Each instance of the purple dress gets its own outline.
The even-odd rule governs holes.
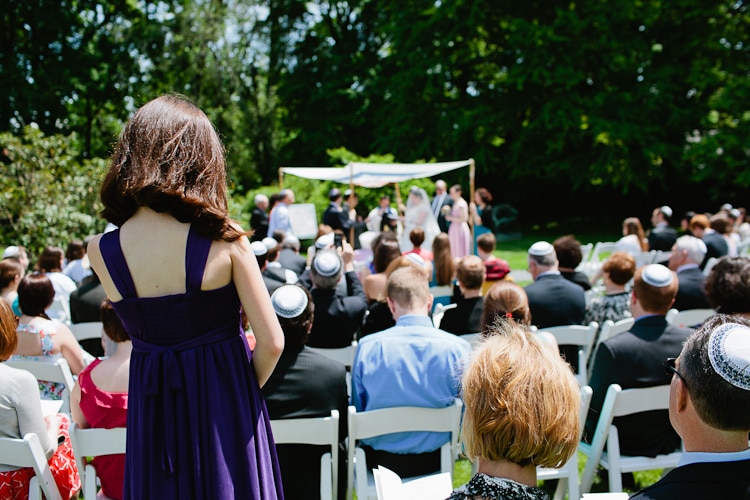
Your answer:
[[[166,498],[192,499],[205,498],[237,498],[270,499],[283,498],[282,484],[267,410],[252,364],[252,355],[240,325],[240,302],[234,283],[207,292],[200,289],[211,241],[195,233],[191,228],[187,241],[186,262],[186,293],[152,298],[139,298],[119,242],[119,231],[107,232],[101,239],[100,248],[108,270],[123,299],[112,305],[132,338],[133,350],[131,355],[124,499]]]

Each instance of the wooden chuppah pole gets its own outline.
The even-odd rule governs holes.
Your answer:
[[[355,217],[350,228],[349,241],[350,245],[354,248],[356,247],[354,240],[355,236],[356,211],[355,211]],[[352,199],[354,195],[353,172],[353,164],[351,163],[349,164],[350,174],[350,191]],[[351,204],[349,209],[352,210]],[[351,218],[351,212],[349,215]]]
[[[475,162],[473,158],[469,158],[469,165],[470,169],[469,174],[470,181],[469,192],[469,204],[474,203],[475,179]],[[475,253],[474,237],[475,233],[475,229],[474,218],[470,212],[469,217],[471,240],[471,247]]]
[[[279,190],[281,191],[283,188],[283,178],[284,176],[282,168],[284,167],[279,167],[278,170],[278,176]]]

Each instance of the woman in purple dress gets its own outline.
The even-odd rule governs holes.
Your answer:
[[[469,210],[467,202],[462,198],[462,189],[460,185],[453,185],[448,192],[453,201],[453,205],[450,214],[445,217],[450,223],[448,231],[451,249],[454,258],[458,259],[471,254],[471,232],[468,224],[469,216]]]
[[[228,217],[224,152],[219,137],[205,114],[185,98],[170,95],[157,98],[138,110],[122,131],[101,190],[104,217],[120,229],[96,237],[89,246],[90,261],[132,341],[124,498],[279,498],[283,495],[269,419],[260,389],[272,372],[283,349],[284,338],[245,232]],[[241,326],[241,307],[246,314],[257,343],[251,353]]]

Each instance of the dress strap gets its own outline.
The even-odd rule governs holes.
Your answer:
[[[186,291],[200,291],[204,273],[209,251],[213,241],[197,233],[191,225],[188,235],[185,260],[186,270]]]
[[[115,286],[120,293],[125,298],[137,298],[136,289],[121,247],[119,237],[119,229],[103,234],[100,240],[99,247],[105,264]]]

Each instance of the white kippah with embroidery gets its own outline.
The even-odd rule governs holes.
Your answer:
[[[642,280],[648,285],[659,288],[665,287],[671,285],[674,279],[673,274],[668,268],[660,264],[651,264],[644,267],[641,276]]]
[[[736,323],[727,323],[719,326],[711,333],[708,345],[708,352],[711,364],[718,375],[734,386],[744,390],[750,390],[750,328]]]
[[[275,311],[277,315],[283,318],[295,318],[301,314],[306,308],[308,304],[308,298],[304,291],[298,285],[283,285],[276,289],[271,296],[271,300]]]

